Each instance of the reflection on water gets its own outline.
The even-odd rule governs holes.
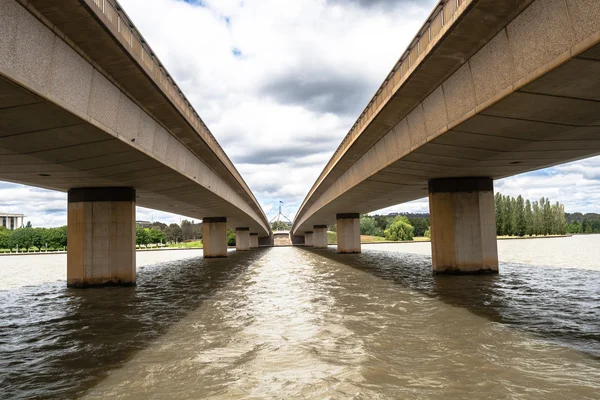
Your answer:
[[[600,398],[600,271],[540,267],[502,262],[500,276],[460,277],[432,277],[429,256],[386,251],[382,244],[358,255],[337,255],[333,249],[317,251],[294,248],[274,248],[245,253],[231,253],[227,260],[188,259],[147,266],[138,272],[138,287],[91,290],[69,290],[60,282],[0,291],[0,387],[5,388],[0,397],[169,398],[498,398]]]

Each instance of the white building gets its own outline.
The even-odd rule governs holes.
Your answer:
[[[9,230],[13,230],[19,228],[24,227],[24,214],[12,214],[0,213],[0,222],[1,226],[8,228]]]

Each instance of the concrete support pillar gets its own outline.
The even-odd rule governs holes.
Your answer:
[[[338,253],[342,254],[361,253],[360,222],[360,215],[357,213],[336,214],[337,226],[337,241]]]
[[[203,220],[202,230],[203,234],[203,254],[204,258],[216,258],[227,257],[227,248],[226,217],[205,217]]]
[[[327,238],[327,225],[313,225],[313,244],[314,248],[325,249],[327,248],[328,241]]]
[[[135,285],[136,279],[136,263],[135,190],[131,188],[122,188],[84,188],[72,189],[68,191],[68,217],[67,286],[72,287],[84,287],[118,285]]]
[[[250,237],[249,228],[245,227],[241,227],[243,228],[236,228],[236,250],[239,251],[248,251],[250,248]]]
[[[304,242],[305,247],[313,247],[313,231],[306,231],[304,236],[305,238],[305,244]]]
[[[260,247],[259,246],[259,242],[258,233],[250,233],[250,247],[251,249]]]
[[[429,196],[431,227],[431,235],[433,270],[433,274],[463,274],[498,273],[498,261],[494,203],[493,182],[492,178],[457,178],[433,180],[429,182]]]

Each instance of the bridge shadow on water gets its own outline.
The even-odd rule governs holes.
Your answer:
[[[304,249],[314,254],[370,274],[439,300],[456,307],[460,307],[494,322],[501,323],[572,348],[600,361],[600,271],[566,268],[561,268],[512,263],[501,263],[499,275],[433,276],[431,268],[431,257],[421,255],[368,249],[359,254],[342,255],[331,248],[326,250]]]
[[[0,292],[0,398],[73,398],[82,394],[155,340],[214,294],[241,274],[268,250],[259,249],[249,252],[230,252],[228,259],[213,259],[191,258],[152,265],[138,269],[136,287],[89,289],[67,289],[65,282],[50,283]]]

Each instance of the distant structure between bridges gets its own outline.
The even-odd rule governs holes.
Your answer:
[[[433,267],[434,273],[477,273],[498,271],[493,190],[493,180],[600,154],[600,0],[445,0],[439,2],[408,48],[386,78],[322,172],[306,197],[293,223],[292,233],[315,247],[327,247],[326,226],[337,222],[338,252],[360,252],[359,215],[389,206],[429,196]]]
[[[115,284],[134,284],[136,277],[135,246],[135,206],[139,205],[203,220],[204,257],[221,257],[227,255],[226,226],[236,230],[238,251],[258,246],[260,236],[265,244],[271,244],[271,230],[266,216],[252,193],[234,166],[116,0],[0,0],[0,180],[4,180],[68,192],[68,230],[67,283],[71,286]]]

